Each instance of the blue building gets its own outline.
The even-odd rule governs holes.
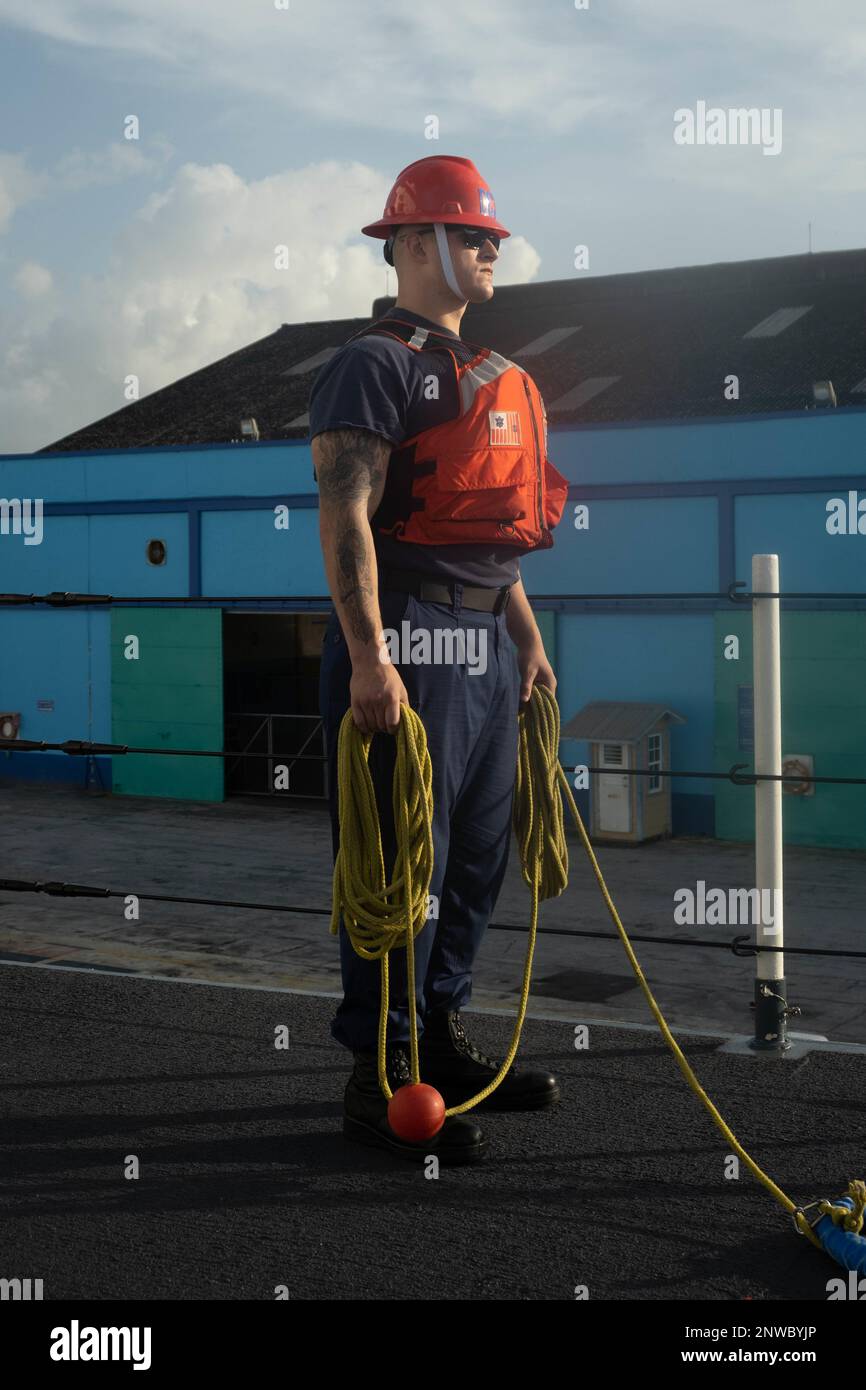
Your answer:
[[[520,566],[557,674],[563,724],[589,701],[645,701],[675,708],[687,721],[671,730],[671,765],[678,770],[722,771],[750,760],[751,604],[732,604],[726,592],[737,580],[749,588],[752,553],[779,553],[783,591],[833,595],[782,602],[784,754],[813,765],[815,776],[866,778],[866,251],[852,251],[500,288],[491,303],[467,309],[461,335],[518,361],[532,372],[548,404],[550,457],[572,486],[553,550],[524,557]],[[7,594],[83,593],[115,602],[0,604],[0,725],[16,741],[79,739],[149,748],[224,749],[272,754],[255,760],[102,754],[87,758],[13,748],[0,752],[1,779],[102,785],[120,794],[219,800],[240,793],[318,797],[324,794],[316,688],[322,630],[330,604],[320,550],[305,403],[317,370],[367,319],[291,325],[31,455],[0,455],[0,589]],[[808,795],[786,796],[786,836],[790,843],[866,847],[866,787],[817,784]],[[672,784],[673,833],[748,839],[753,835],[753,795],[729,780],[679,777]],[[563,763],[588,762],[588,745],[563,741]],[[374,319],[394,301],[373,304]]]

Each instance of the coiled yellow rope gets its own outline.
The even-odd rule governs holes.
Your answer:
[[[397,848],[392,880],[386,885],[380,826],[368,759],[371,737],[360,733],[348,709],[340,727],[338,750],[340,848],[334,870],[331,933],[338,933],[340,913],[355,950],[366,959],[381,959],[382,995],[378,1036],[379,1081],[386,1098],[393,1096],[386,1077],[386,1036],[389,1001],[388,952],[396,946],[406,946],[412,1082],[420,1082],[415,997],[414,939],[427,922],[429,885],[433,866],[431,766],[422,720],[408,705],[402,704],[398,728],[393,803]],[[559,759],[560,720],[557,702],[548,688],[535,683],[529,703],[518,713],[519,739],[513,817],[523,876],[532,893],[531,919],[518,1016],[507,1055],[496,1077],[476,1097],[445,1111],[448,1116],[469,1111],[497,1088],[515,1058],[526,1013],[536,938],[539,901],[560,895],[568,882],[568,860],[561,789],[564,793],[607,907],[653,1015],[688,1084],[740,1159],[795,1220],[798,1229],[819,1249],[824,1249],[804,1213],[752,1160],[710,1100],[671,1033],[649,987],[609,893]],[[835,1221],[863,1224],[862,1183],[857,1186],[855,1213],[822,1202]]]
[[[349,708],[339,730],[337,764],[340,830],[340,847],[334,869],[331,934],[338,934],[340,914],[355,951],[364,958],[381,960],[381,1001],[377,1042],[379,1082],[386,1099],[393,1097],[386,1075],[386,1041],[389,1000],[388,952],[396,946],[406,946],[411,1078],[416,1085],[420,1081],[416,1005],[414,939],[426,924],[433,862],[432,820],[433,816],[432,771],[423,722],[415,711],[403,702],[398,729],[392,804],[397,848],[391,881],[386,885],[380,823],[368,761],[371,737],[358,731]],[[493,1092],[507,1073],[517,1053],[528,1001],[537,930],[538,894],[535,890],[518,1017],[506,1056],[494,1079],[477,1095],[459,1105],[446,1109],[446,1116],[467,1112]],[[521,845],[536,845],[533,860],[523,857],[523,874],[532,887],[534,873],[541,878],[547,827],[531,817],[524,833],[519,835]],[[531,807],[530,747],[537,762],[542,744],[526,737],[525,713],[519,714],[520,740],[515,806],[519,800],[517,787],[526,786]],[[564,873],[557,893],[567,884],[567,854]],[[561,842],[565,845],[559,801]]]

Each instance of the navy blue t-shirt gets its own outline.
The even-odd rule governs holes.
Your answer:
[[[309,400],[309,439],[327,430],[362,428],[384,437],[395,446],[429,428],[456,419],[460,409],[452,361],[443,352],[411,350],[393,338],[375,334],[348,342],[319,370]],[[417,571],[427,576],[487,587],[516,583],[519,577],[519,552],[490,543],[433,546],[400,541],[373,533],[378,565]],[[388,313],[451,339],[458,362],[469,361],[476,353],[459,336],[428,319],[399,306]],[[426,399],[423,380],[432,374],[439,378],[439,399]]]

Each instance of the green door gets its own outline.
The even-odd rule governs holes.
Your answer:
[[[866,766],[866,612],[781,612],[780,622],[782,734],[782,757],[812,755],[815,776],[859,777]],[[750,610],[715,614],[715,770],[726,771],[736,762],[754,766],[750,719],[743,717],[738,688],[743,686],[746,705],[753,696],[752,615]],[[866,786],[817,783],[812,796],[783,795],[784,842],[790,844],[847,849],[866,849]],[[715,784],[715,829],[719,839],[752,841],[755,831],[754,789],[719,780]],[[740,637],[739,660],[724,658],[726,636]]]
[[[222,609],[143,608],[114,608],[111,615],[112,741],[129,745],[158,748],[223,749]],[[224,759],[159,755],[122,754],[113,758],[113,791],[120,794],[208,801],[224,801]]]

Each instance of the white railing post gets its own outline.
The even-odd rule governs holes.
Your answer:
[[[756,945],[780,948],[756,952],[755,1009],[755,1035],[749,1046],[762,1051],[785,1051],[790,1045],[786,1033],[786,995],[784,975],[783,862],[782,782],[761,779],[755,783],[755,865],[759,907],[756,929]],[[753,628],[754,772],[781,776],[782,767],[780,645],[780,600],[776,598],[753,598]],[[778,555],[752,555],[752,593],[780,593]]]

